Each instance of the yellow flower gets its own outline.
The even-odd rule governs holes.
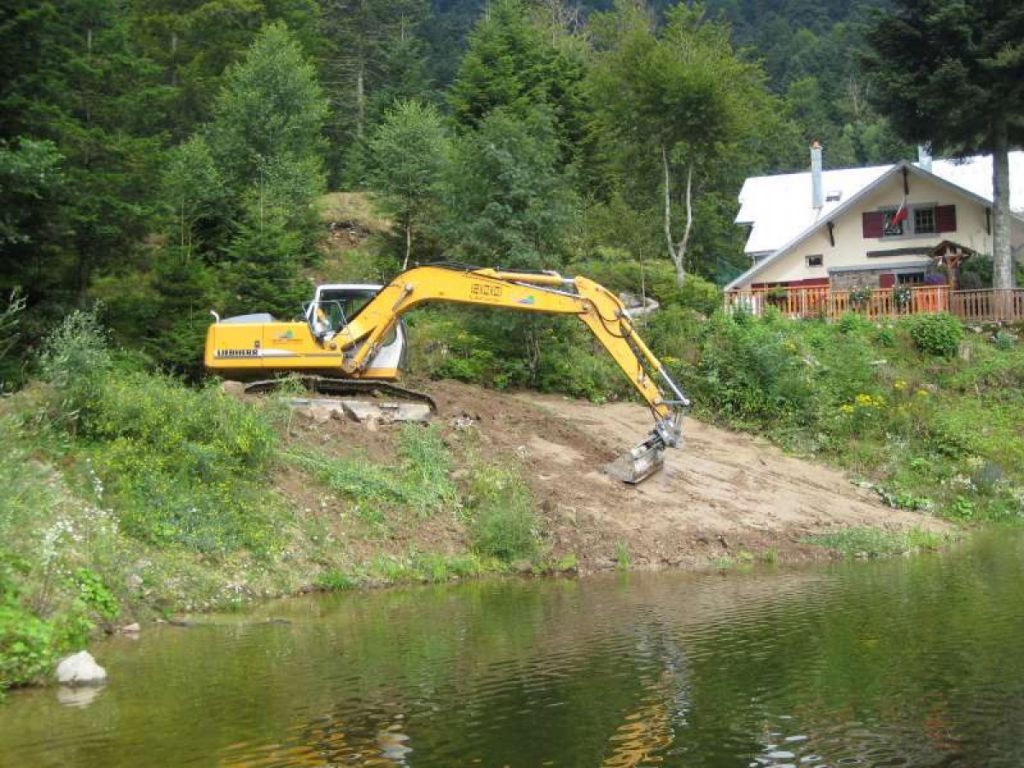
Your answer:
[[[915,395],[922,397],[926,397],[930,394],[927,390],[923,389],[920,389],[916,390]]]
[[[856,406],[864,408],[877,408],[883,406],[885,402],[882,397],[863,393],[855,395],[855,402]]]
[[[898,391],[903,391],[907,389],[907,382],[902,380],[898,380],[893,383],[893,388]]]
[[[841,413],[846,414],[851,414],[855,410],[853,405],[849,404],[842,404],[839,409]]]

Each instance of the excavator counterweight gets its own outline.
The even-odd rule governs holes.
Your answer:
[[[402,315],[419,305],[431,302],[456,303],[543,314],[574,315],[590,329],[645,401],[654,417],[655,427],[646,439],[606,468],[609,474],[627,483],[638,484],[662,467],[664,450],[681,443],[681,420],[690,403],[637,333],[623,303],[610,291],[586,277],[565,278],[555,272],[526,272],[437,264],[415,267],[399,274],[388,285],[320,285],[298,319],[282,323],[263,313],[222,319],[215,314],[206,339],[205,364],[208,370],[235,379],[267,379],[275,374],[296,373],[354,382],[394,382],[399,376],[406,348]]]

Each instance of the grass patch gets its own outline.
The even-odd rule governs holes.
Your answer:
[[[295,448],[282,454],[285,459],[310,474],[333,492],[352,503],[356,515],[369,524],[382,526],[387,524],[386,510],[411,510],[419,516],[426,517],[443,510],[455,509],[458,503],[457,489],[450,478],[452,458],[435,425],[426,426],[409,424],[403,426],[399,436],[398,452],[400,460],[397,467],[375,464],[363,456],[329,457],[313,449]]]
[[[469,521],[469,531],[474,550],[483,556],[507,562],[535,557],[539,549],[539,523],[529,489],[516,469],[491,465],[480,468],[473,475],[466,504]]]
[[[325,224],[340,223],[348,223],[361,227],[369,232],[380,233],[390,232],[392,225],[391,221],[379,214],[368,194],[357,192],[333,192],[322,195],[315,204],[321,222]]]
[[[916,528],[905,531],[889,531],[876,528],[867,527],[850,529],[807,537],[801,541],[837,551],[847,557],[865,557],[872,558],[897,555],[913,552],[938,550],[949,543],[951,539],[948,535]]]
[[[616,569],[620,571],[628,571],[631,567],[631,558],[627,547],[624,543],[620,542],[616,545],[615,554]]]

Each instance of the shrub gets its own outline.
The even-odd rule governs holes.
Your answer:
[[[722,305],[722,292],[716,285],[695,274],[687,275],[685,283],[679,289],[679,302],[681,306],[689,308],[709,316]]]
[[[947,313],[916,315],[906,320],[908,331],[917,349],[924,353],[947,358],[955,356],[959,348],[959,344],[963,337],[963,327],[957,318]]]
[[[279,503],[267,490],[269,479],[265,476],[278,441],[270,416],[253,406],[231,399],[214,388],[192,390],[169,377],[119,369],[94,313],[72,312],[46,340],[39,360],[45,377],[53,384],[52,422],[67,427],[78,451],[90,458],[116,509],[123,532],[149,543],[176,543],[204,553],[223,553],[244,547],[265,554],[279,538]]]
[[[854,313],[846,312],[836,323],[836,329],[841,333],[846,334],[865,333],[873,327],[871,322],[862,315]]]
[[[28,684],[44,675],[52,666],[55,660],[54,633],[51,624],[20,607],[14,598],[0,596],[0,695],[6,687]]]
[[[669,354],[678,356],[688,347],[694,347],[704,324],[702,318],[693,310],[676,306],[661,309],[645,319],[646,327],[643,331],[649,346],[656,347]]]
[[[100,324],[95,312],[75,310],[66,316],[59,325],[44,341],[40,355],[40,367],[44,378],[57,386],[68,388],[83,380],[109,370],[113,361],[108,345],[107,333]]]
[[[878,346],[890,348],[896,345],[896,334],[892,327],[886,326],[878,328],[874,337],[874,341]]]
[[[698,374],[696,381],[698,402],[714,407],[735,418],[768,422],[798,418],[813,418],[815,410],[810,368],[797,341],[790,337],[788,326],[777,326],[742,315],[729,316],[718,312],[707,325],[701,340]]]
[[[592,340],[580,339],[580,343],[567,345],[559,344],[554,348],[550,348],[542,354],[537,386],[541,391],[556,392],[596,402],[603,402],[614,397],[627,396],[630,389],[629,383],[607,352]]]
[[[533,501],[529,490],[516,469],[497,466],[488,466],[478,470],[472,479],[468,506],[470,514],[470,534],[474,549],[482,555],[496,558],[509,562],[517,559],[530,557],[537,553],[539,540],[538,531],[539,524],[533,508]]]

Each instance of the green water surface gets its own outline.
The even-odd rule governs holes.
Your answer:
[[[568,580],[508,581],[342,594],[275,603],[243,615],[197,617],[195,627],[147,626],[138,640],[121,637],[94,646],[93,653],[111,674],[102,690],[45,689],[12,693],[0,708],[0,766],[813,766],[1024,766],[1024,538],[999,534],[977,540],[944,555],[794,569],[766,569],[720,574],[639,573]]]

